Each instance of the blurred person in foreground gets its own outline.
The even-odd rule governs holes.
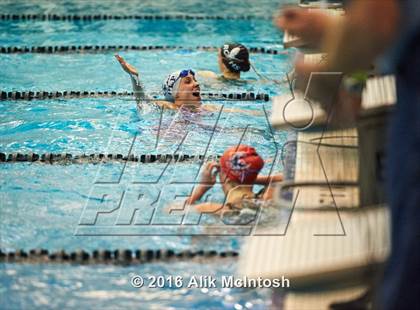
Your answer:
[[[355,0],[349,2],[345,17],[335,19],[319,13],[290,8],[284,10],[276,22],[279,27],[301,37],[311,45],[319,47],[328,54],[327,64],[319,65],[309,65],[299,61],[295,64],[296,73],[307,80],[312,72],[340,72],[347,74],[369,69],[372,63],[380,63],[396,75],[397,85],[397,103],[391,121],[388,143],[386,173],[388,201],[391,209],[392,233],[392,251],[376,301],[378,309],[412,309],[420,304],[420,248],[418,244],[420,237],[420,12],[418,0]],[[316,83],[316,94],[321,95],[331,91],[329,83]]]

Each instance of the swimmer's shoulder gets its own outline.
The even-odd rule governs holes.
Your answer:
[[[221,105],[211,104],[202,104],[202,107],[201,105],[202,110],[210,112],[219,112],[221,108]]]
[[[218,80],[224,83],[229,83],[233,84],[242,85],[250,83],[254,83],[258,81],[257,80],[239,79],[229,79],[222,75],[220,75],[212,71],[206,70],[201,70],[197,72],[197,77],[200,78],[209,80],[210,79],[214,80]]]
[[[213,79],[218,79],[219,77],[219,75],[212,71],[206,70],[201,70],[197,72],[197,76],[200,78]]]
[[[168,101],[162,100],[157,100],[159,101],[154,101],[155,104],[162,108],[170,109],[174,110],[178,108],[172,103]]]

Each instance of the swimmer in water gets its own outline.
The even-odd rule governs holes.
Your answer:
[[[187,205],[192,205],[203,197],[206,192],[213,187],[216,182],[216,177],[218,173],[225,197],[225,203],[206,202],[194,205],[195,209],[202,213],[210,213],[221,214],[227,211],[238,210],[242,209],[245,205],[248,207],[257,201],[266,201],[272,199],[273,193],[272,183],[284,180],[282,174],[278,174],[271,176],[260,176],[258,175],[264,164],[263,159],[259,156],[254,148],[246,145],[241,145],[228,148],[224,153],[219,162],[208,162],[201,175],[201,182],[193,191],[192,195],[186,201]],[[257,184],[266,186],[258,193],[254,193],[252,187]]]
[[[213,105],[202,104],[201,99],[200,86],[197,81],[195,72],[191,68],[170,73],[163,83],[162,88],[165,100],[151,100],[160,107],[175,110],[182,108],[187,108],[191,110],[219,111],[220,107]],[[144,91],[144,87],[139,77],[139,74],[136,68],[128,63],[120,56],[116,53],[115,57],[120,64],[123,70],[129,74],[132,82],[133,89],[139,108],[141,108],[140,102],[149,100]],[[237,109],[224,108],[223,112],[235,112],[253,115],[263,115],[258,111],[248,111]]]
[[[249,59],[249,54],[248,50],[244,45],[237,43],[225,43],[222,47],[218,49],[218,61],[219,69],[222,75],[220,76],[212,71],[199,71],[198,74],[200,77],[209,78],[222,78],[228,80],[239,80],[240,78],[241,72],[246,72],[250,70],[251,65]]]
[[[171,73],[165,80],[162,87],[165,98],[165,100],[157,100],[153,102],[159,106],[171,109],[178,109],[183,106],[188,106],[194,108],[200,107],[202,104],[201,102],[200,87],[195,77],[195,73],[191,69],[187,69]],[[142,82],[140,81],[139,74],[136,68],[129,64],[120,56],[117,53],[115,56],[118,61],[125,72],[129,74],[131,79],[134,93],[135,96],[138,101],[144,101],[147,97],[144,92],[144,87]]]
[[[259,73],[251,62],[250,62],[248,49],[243,45],[239,43],[225,43],[222,47],[218,49],[218,61],[219,69],[222,75],[221,76],[212,71],[201,71],[201,70],[197,72],[198,77],[208,79],[231,80],[239,80],[241,79],[241,72],[248,72],[252,68],[255,73],[260,79],[276,83],[277,84],[282,84],[284,83],[267,77]],[[247,81],[245,80],[240,80],[242,81]]]

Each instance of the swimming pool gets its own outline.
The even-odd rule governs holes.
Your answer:
[[[90,98],[0,101],[0,153],[13,153],[130,154],[191,154],[220,155],[225,148],[240,142],[253,145],[268,162],[262,173],[282,170],[278,152],[286,138],[286,132],[272,132],[267,117],[271,110],[271,102],[216,100],[213,104],[260,113],[255,115],[237,113],[215,112],[194,116],[148,108],[138,112],[133,97]],[[94,192],[97,182],[112,183],[119,178],[118,186],[107,186],[111,202],[123,187],[142,192],[142,206],[146,207],[157,201],[155,207],[165,220],[165,206],[190,192],[202,164],[188,161],[181,163],[134,163],[110,162],[102,164],[59,164],[25,163],[1,164],[1,249],[6,250],[42,248],[50,250],[147,249],[238,251],[243,237],[232,234],[209,236],[205,228],[216,223],[210,217],[188,234],[143,236],[122,234],[94,236],[76,233],[85,210],[100,203],[100,193]],[[239,7],[235,1],[214,1],[207,7],[200,1],[143,1],[139,3],[93,1],[66,1],[58,5],[49,1],[41,1],[36,4],[24,1],[0,3],[2,14],[122,14],[192,14],[252,16],[248,19],[192,20],[185,19],[151,20],[130,19],[87,21],[0,20],[0,46],[95,45],[177,45],[185,49],[154,51],[120,51],[121,55],[138,68],[148,93],[159,92],[162,80],[167,73],[183,67],[218,71],[215,52],[196,50],[196,46],[218,46],[227,41],[238,41],[249,46],[281,49],[281,35],[272,27],[271,15],[279,1],[264,0],[256,6],[252,1],[242,1]],[[203,263],[185,261],[127,266],[103,265],[1,264],[0,300],[4,309],[49,308],[107,308],[124,307],[159,308],[268,308],[270,303],[268,291],[223,288],[209,289],[176,289],[167,287],[158,289],[136,289],[129,284],[131,274],[190,276],[196,274],[220,276],[235,274],[236,263],[234,259],[221,260],[213,259]],[[109,52],[92,53],[37,54],[33,53],[1,54],[0,87],[2,91],[54,91],[77,90],[100,91],[132,91],[129,79]],[[258,81],[256,74],[251,71],[243,75],[250,83],[203,83],[202,92],[261,92],[273,95],[287,91],[287,85]],[[279,81],[290,69],[290,54],[273,55],[253,53],[250,58],[260,72]],[[106,227],[115,221],[114,217],[99,216],[97,226]],[[211,191],[212,198],[221,200],[223,196],[219,187]]]

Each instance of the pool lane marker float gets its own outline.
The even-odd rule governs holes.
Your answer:
[[[29,153],[25,154],[19,153],[6,153],[0,152],[0,164],[13,163],[20,163],[27,162],[34,163],[57,164],[94,164],[110,162],[126,162],[149,163],[167,163],[172,161],[177,162],[198,162],[218,160],[220,159],[220,155],[198,155],[176,154],[148,154],[136,155],[132,154],[128,155],[118,154],[107,154],[101,153],[76,155],[67,153],[43,153],[45,154]]]
[[[93,98],[126,97],[134,97],[134,92],[98,91],[54,91],[50,92],[44,91],[0,91],[0,101],[11,100],[31,100],[36,99],[40,100],[61,98],[65,99],[80,98]],[[269,95],[265,93],[243,92],[241,93],[201,93],[202,101],[214,101],[218,100],[223,101],[269,101]],[[150,93],[152,100],[166,100],[159,97],[160,93]]]
[[[73,45],[69,46],[0,46],[0,54],[33,53],[49,54],[88,53],[95,53],[125,51],[155,51],[178,50],[183,50],[196,51],[194,50],[216,52],[219,47],[203,46],[192,47],[172,46],[165,46],[159,45],[147,46],[125,45]],[[288,54],[288,51],[262,47],[249,47],[248,49],[250,53],[263,54],[270,54],[277,55]]]
[[[69,14],[65,15],[61,14],[0,14],[0,20],[25,21],[29,20],[48,21],[91,21],[114,20],[247,20],[260,19],[271,20],[273,16],[267,15],[209,15],[187,14],[175,14],[159,15],[145,14],[123,15],[95,14],[85,14],[81,15],[73,14]]]
[[[198,258],[200,260],[219,258],[235,258],[239,256],[239,253],[235,251],[224,251],[220,252],[214,251],[206,251],[200,250],[196,251],[186,250],[178,252],[170,249],[146,250],[133,250],[126,249],[112,250],[95,250],[91,252],[83,250],[79,250],[68,252],[63,250],[51,252],[45,249],[32,249],[28,251],[21,250],[7,251],[0,249],[0,263],[55,263],[60,264],[64,263],[75,264],[107,264],[126,265],[141,264],[153,262],[181,260],[190,260]]]

